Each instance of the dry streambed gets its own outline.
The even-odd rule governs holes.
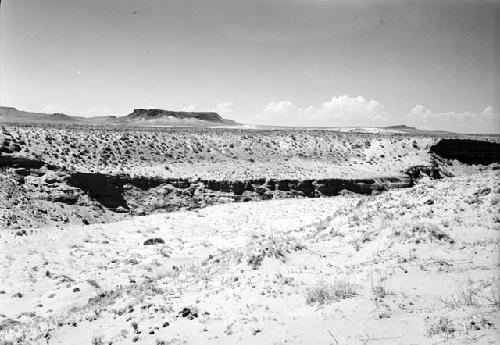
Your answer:
[[[395,190],[376,196],[343,196],[330,199],[297,199],[218,205],[198,210],[138,217],[115,223],[40,229],[27,236],[19,236],[6,232],[0,233],[0,340],[5,343],[74,344],[232,344],[237,343],[258,344],[376,344],[495,343],[499,324],[499,260],[498,255],[500,194],[497,171],[488,170],[468,176],[423,181],[411,189]]]

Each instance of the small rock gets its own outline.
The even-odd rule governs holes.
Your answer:
[[[179,313],[179,315],[190,320],[194,320],[193,319],[198,317],[198,313],[197,311],[190,308],[184,307]]]
[[[153,238],[146,240],[144,243],[144,245],[150,245],[163,244],[165,243],[163,239],[161,238]]]

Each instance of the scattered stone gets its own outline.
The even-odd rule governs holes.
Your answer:
[[[194,320],[193,319],[198,317],[198,312],[196,309],[192,308],[184,307],[179,313],[179,315],[190,320]]]
[[[15,233],[17,237],[18,236],[27,236],[27,234],[26,230],[22,229],[24,230],[20,230]]]

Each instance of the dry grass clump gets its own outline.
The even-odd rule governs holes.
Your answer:
[[[307,290],[306,295],[306,304],[317,304],[322,305],[346,299],[354,297],[359,294],[357,293],[358,285],[343,280],[339,280],[332,283],[328,283],[324,281],[321,281],[311,288]]]
[[[294,239],[286,237],[277,237],[268,237],[258,240],[251,244],[246,259],[247,264],[249,265],[254,269],[258,269],[262,264],[265,258],[275,258],[285,263],[287,254],[304,249],[305,249],[305,246]]]
[[[459,308],[465,306],[471,306],[475,307],[489,305],[494,307],[500,310],[500,281],[497,279],[493,279],[485,281],[476,281],[470,278],[465,278],[467,279],[458,280],[456,293],[450,298],[441,301],[449,308]]]
[[[435,318],[426,318],[426,336],[431,337],[436,335],[453,336],[457,330],[452,320],[446,316],[442,316]]]
[[[94,345],[104,345],[103,337],[101,336],[94,336],[91,341],[91,344]]]
[[[455,240],[448,234],[441,229],[435,224],[423,223],[419,223],[404,227],[401,229],[397,229],[394,231],[394,235],[403,237],[405,239],[409,240],[413,240],[417,243],[430,241],[431,242],[439,241],[440,242],[447,242],[451,244],[455,244]]]
[[[488,284],[490,285],[486,288],[489,288],[489,296],[486,296],[486,299],[492,303],[497,309],[500,309],[500,280],[498,279],[494,279]]]

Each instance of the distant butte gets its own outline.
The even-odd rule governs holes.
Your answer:
[[[238,122],[222,118],[217,112],[194,112],[174,111],[159,109],[136,109],[130,114],[123,116],[99,116],[93,117],[73,116],[60,113],[51,114],[22,111],[12,107],[4,107],[0,106],[0,123],[28,123],[47,124],[60,123],[114,125],[149,126],[194,126],[198,127],[209,126],[227,126],[238,125]]]

